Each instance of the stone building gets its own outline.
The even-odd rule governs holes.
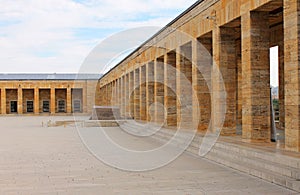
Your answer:
[[[245,141],[270,142],[271,131],[270,112],[270,47],[279,46],[279,82],[280,125],[285,128],[285,150],[300,151],[300,85],[299,78],[300,52],[299,48],[300,16],[300,0],[199,0],[192,6],[148,40],[100,79],[100,105],[109,105],[120,106],[122,116],[131,117],[137,120],[148,121],[163,123],[165,127],[180,126],[188,129],[196,125],[199,131],[214,130],[221,127],[221,135],[233,136],[240,135]],[[224,121],[220,115],[224,115]]]
[[[50,115],[63,114],[79,113],[86,114],[91,113],[95,102],[95,92],[100,75],[90,74],[83,74],[79,75],[75,74],[0,74],[0,92],[1,96],[0,109],[2,115],[11,114],[32,114],[36,115],[45,114],[52,114]]]

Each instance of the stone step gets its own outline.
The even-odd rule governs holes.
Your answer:
[[[222,154],[222,155],[212,152],[210,152],[205,158],[226,166],[246,173],[257,177],[276,184],[298,192],[300,192],[300,181],[297,180],[286,176],[281,175],[277,173],[270,171],[266,171],[266,170],[259,167],[254,166],[251,164],[246,163],[242,163],[238,161],[235,161],[231,159],[226,157],[227,154]]]
[[[260,159],[287,166],[292,167],[296,169],[300,169],[300,159],[292,157],[278,153],[274,153],[266,151],[259,150],[254,148],[244,147],[246,146],[237,145],[240,147],[236,147],[236,144],[227,143],[223,142],[217,142],[215,145],[215,147],[219,148],[226,149],[227,152],[236,152],[241,154],[242,155],[247,156],[251,156],[257,159]],[[283,157],[284,155],[284,159]]]
[[[229,146],[225,143],[216,143],[212,149],[211,153],[212,152],[219,154],[223,153],[229,155],[232,159],[237,160],[241,162],[246,162],[251,164],[256,164],[261,168],[283,175],[296,179],[300,180],[300,169],[294,167],[285,162],[285,161],[290,159],[291,158],[285,159],[287,157],[281,155],[280,157],[281,161],[277,161],[270,156],[273,154],[265,152],[264,154],[267,155],[260,158],[259,158],[261,154],[260,150],[258,155],[256,151],[252,151],[252,149],[245,148],[241,149],[240,149],[234,145]],[[198,155],[199,151],[199,147],[201,142],[201,138],[196,137],[192,142],[187,150],[188,151],[196,155]],[[162,135],[160,135],[162,139],[166,138]],[[298,158],[293,160],[298,161]]]
[[[256,159],[261,159],[269,162],[276,163],[281,165],[290,167],[296,169],[300,169],[300,159],[298,158],[288,156],[280,154],[278,154],[253,148],[249,148],[245,146],[239,145],[233,144],[220,141],[219,140],[216,144],[215,142],[214,148],[217,148],[226,149],[226,152],[236,152],[244,156],[250,156]],[[202,145],[202,137],[198,135],[196,135],[190,145],[198,149],[199,151],[199,147],[201,143]],[[170,139],[169,134],[164,131],[161,131],[156,134],[162,136],[160,137],[165,137],[166,139]]]
[[[210,151],[213,153],[217,154],[218,156],[222,156],[241,163],[246,163],[254,167],[258,167],[267,171],[269,171],[282,175],[298,180],[300,180],[300,170],[295,168],[284,165],[278,163],[272,162],[265,160],[256,158],[250,155],[245,155],[240,153],[234,152],[230,152],[227,150],[215,147]]]

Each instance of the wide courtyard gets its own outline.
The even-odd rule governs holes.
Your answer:
[[[85,146],[82,142],[75,126],[49,127],[44,126],[49,120],[53,121],[58,120],[70,120],[74,117],[49,117],[45,116],[35,117],[0,117],[0,130],[1,134],[0,139],[0,193],[3,194],[185,194],[289,194],[297,194],[294,192],[226,167],[188,153],[184,153],[178,158],[169,164],[161,168],[155,170],[143,172],[132,172],[119,170],[105,164],[96,158]],[[140,139],[125,133],[118,127],[111,127],[106,130],[112,131],[110,135],[124,145],[145,148],[159,146],[158,141],[147,139]]]

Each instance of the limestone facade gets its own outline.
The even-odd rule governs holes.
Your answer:
[[[249,141],[270,142],[271,131],[270,112],[270,47],[279,46],[279,80],[280,126],[285,127],[285,149],[295,151],[300,151],[300,100],[299,68],[300,14],[300,0],[203,0],[196,3],[164,28],[114,68],[103,76],[100,80],[99,92],[102,96],[100,100],[100,105],[116,105],[116,101],[123,102],[111,98],[112,91],[120,92],[125,95],[121,111],[121,115],[139,120],[162,123],[167,126],[190,128],[196,127],[200,131],[213,131],[221,125],[221,134],[230,136],[241,134],[243,139]],[[115,88],[114,82],[122,83],[121,88]],[[224,124],[220,119],[224,115]]]
[[[13,114],[32,114],[36,115],[43,114],[49,114],[53,115],[58,114],[66,114],[77,113],[88,114],[92,113],[92,109],[98,100],[100,95],[95,95],[98,83],[98,78],[77,80],[71,79],[42,79],[40,80],[36,78],[30,79],[31,78],[22,79],[22,75],[20,75],[21,79],[1,79],[0,75],[0,91],[1,97],[0,110],[2,115]],[[9,78],[9,74],[5,76]]]

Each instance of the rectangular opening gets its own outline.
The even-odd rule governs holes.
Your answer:
[[[50,89],[39,89],[39,112],[42,113],[46,113],[50,112]]]
[[[11,101],[10,104],[10,113],[17,113],[17,109],[18,105],[17,106],[17,101]]]
[[[6,113],[8,114],[13,113],[17,113],[18,111],[18,101],[17,103],[18,97],[18,89],[6,89]]]
[[[83,112],[82,105],[81,106],[83,99],[83,92],[82,88],[73,88],[75,89],[71,89],[72,97],[72,112]]]
[[[60,113],[64,113],[66,111],[66,107],[65,100],[58,100],[58,112]]]
[[[76,113],[81,112],[82,112],[81,104],[81,100],[77,99],[75,100],[73,100],[73,112],[78,112]]]
[[[49,113],[50,111],[50,105],[49,107],[50,103],[49,100],[43,100],[42,109],[43,112],[45,113]]]
[[[279,82],[278,80],[279,76],[279,47],[277,46],[270,48],[270,83],[272,87],[277,89],[278,90]],[[275,92],[273,95],[272,93],[273,99],[278,99],[278,95],[277,92],[279,91],[275,91]]]
[[[34,102],[32,100],[28,100],[26,103],[27,113],[33,113],[34,109]]]
[[[22,100],[23,113],[30,113],[34,112],[33,108],[34,103],[33,105],[34,95],[34,89],[22,89],[22,98],[23,102]],[[28,106],[31,107],[31,105],[29,105],[28,104],[29,101],[29,104],[31,104],[30,101],[32,101],[32,107],[28,109]],[[32,109],[32,112],[31,110]]]
[[[67,94],[67,89],[55,89],[55,95],[56,107],[56,111],[57,113],[61,113],[66,112],[66,108]]]

